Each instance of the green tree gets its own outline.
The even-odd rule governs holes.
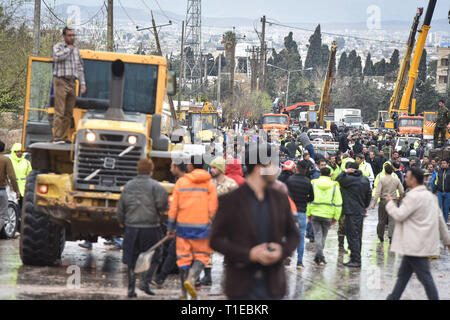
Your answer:
[[[366,57],[366,59],[364,69],[364,73],[363,71],[364,76],[373,76],[375,73],[375,71],[373,63],[371,59],[371,55],[370,52],[369,52]]]
[[[341,55],[338,65],[338,76],[343,77],[348,75],[348,61],[346,52],[344,51]]]
[[[375,63],[374,66],[375,75],[378,76],[385,76],[386,72],[386,62],[384,58],[383,59]]]
[[[425,48],[423,51],[419,65],[418,72],[418,81],[419,79],[422,83],[426,81],[427,75],[427,62],[426,64],[427,56],[427,52]]]
[[[363,76],[362,75],[362,69],[361,60],[360,56],[358,56],[355,50],[352,50],[348,56],[347,60],[348,68],[348,72],[350,76],[359,77]]]
[[[390,62],[386,64],[385,69],[385,75],[387,79],[392,81],[396,79],[398,74],[399,68],[399,50],[395,49],[392,54],[390,60]]]
[[[328,63],[330,54],[330,50],[328,46],[329,45],[323,44],[321,48],[321,54],[322,60],[321,62],[320,69],[324,70],[328,67]]]
[[[312,68],[316,71],[317,71],[321,68],[322,62],[322,49],[321,30],[320,23],[316,28],[314,33],[313,33],[309,39],[309,44],[306,58],[305,63],[305,68]]]

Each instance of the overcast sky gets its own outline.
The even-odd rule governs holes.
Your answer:
[[[412,20],[418,6],[426,7],[429,0],[319,0],[313,1],[307,0],[202,0],[202,15],[208,17],[238,17],[255,19],[265,14],[268,17],[286,22],[312,22],[316,23],[339,22],[365,22],[369,15],[367,11],[369,7],[374,5],[380,7],[381,21],[392,20]],[[187,0],[158,0],[162,9],[179,14],[185,15],[187,6]],[[124,6],[145,9],[144,2],[152,9],[159,10],[155,0],[120,0]],[[433,19],[447,19],[450,4],[450,0],[438,0]],[[56,4],[65,3],[79,4],[93,6],[102,4],[104,0],[56,0]],[[119,7],[119,0],[114,0],[115,5]],[[48,0],[51,4],[54,0]]]

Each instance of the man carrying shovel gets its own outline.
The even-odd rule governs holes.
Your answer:
[[[128,267],[128,297],[132,298],[137,296],[135,290],[136,275],[134,270],[139,254],[148,250],[161,239],[162,233],[160,226],[160,213],[168,209],[168,194],[164,188],[155,180],[151,177],[153,173],[154,165],[152,161],[146,158],[139,160],[137,167],[138,175],[126,184],[120,198],[118,206],[118,219],[121,227],[125,227],[123,245],[123,256],[122,260]],[[150,295],[154,295],[149,286],[151,279],[150,270],[143,273],[139,288],[146,293]]]

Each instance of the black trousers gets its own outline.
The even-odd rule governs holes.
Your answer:
[[[361,252],[362,242],[363,220],[364,218],[362,214],[357,214],[353,215],[345,215],[345,228],[347,240],[351,252],[350,257],[351,261],[358,262],[356,263],[361,263]]]
[[[169,243],[164,261],[163,261],[160,272],[157,278],[158,282],[164,282],[164,281],[168,275],[169,274],[176,268],[176,242],[175,238],[171,240],[170,239]]]
[[[398,272],[398,278],[395,286],[392,293],[386,298],[389,300],[399,300],[411,277],[414,272],[419,280],[425,288],[426,293],[429,300],[439,300],[438,292],[431,274],[430,269],[428,257],[422,257],[404,256]]]
[[[438,141],[439,139],[441,141],[443,146],[445,145],[446,137],[446,133],[447,127],[435,127],[434,134],[434,146],[435,148],[438,147]],[[439,138],[440,136],[440,139]]]

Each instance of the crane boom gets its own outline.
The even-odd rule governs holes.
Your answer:
[[[430,0],[428,5],[427,10],[424,21],[417,42],[415,50],[410,69],[408,74],[409,78],[403,94],[399,109],[400,112],[408,112],[410,100],[416,78],[418,77],[418,69],[422,55],[430,25],[433,14],[437,0]],[[411,113],[414,114],[416,110],[412,110]]]
[[[335,64],[337,47],[337,42],[333,40],[332,44],[329,59],[326,76],[324,81],[318,113],[318,118],[320,126],[324,127],[324,116],[328,114],[330,107],[330,100],[332,88],[332,84],[334,80],[335,72],[335,67],[334,69]]]
[[[418,8],[416,14],[414,18],[409,37],[407,43],[405,54],[400,67],[393,94],[390,100],[390,104],[388,112],[390,119],[392,119],[392,113],[397,105],[399,100],[400,94],[405,77],[406,73],[410,63],[411,57],[415,42],[415,38],[420,18],[423,12],[423,8]]]

